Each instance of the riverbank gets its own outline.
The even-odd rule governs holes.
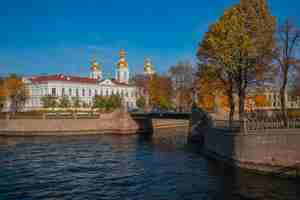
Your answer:
[[[5,136],[59,136],[82,135],[109,134],[131,135],[132,134],[151,134],[154,129],[161,129],[181,127],[188,127],[188,120],[157,119],[153,120],[149,117],[145,116],[141,117],[133,117],[128,113],[120,111],[116,111],[111,113],[101,114],[97,118],[83,119],[76,118],[70,119],[66,118],[60,119],[61,118],[55,119],[56,118],[46,119],[0,119],[0,135]]]
[[[207,129],[204,137],[203,150],[204,154],[209,157],[219,161],[224,162],[232,166],[266,174],[272,174],[282,176],[296,177],[300,175],[300,129],[288,129],[253,131],[245,133],[240,131],[234,132],[222,129],[212,128],[208,130]]]
[[[246,121],[233,121],[231,125],[225,120],[214,120],[207,114],[199,109],[193,109],[192,114],[192,122],[191,133],[189,137],[191,142],[195,142],[202,146],[203,153],[208,157],[235,167],[241,168],[266,174],[272,174],[282,176],[300,177],[300,136],[299,119],[289,119],[288,128],[282,127],[282,121],[269,119]]]

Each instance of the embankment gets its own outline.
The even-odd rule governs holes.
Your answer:
[[[231,165],[262,172],[270,172],[275,173],[287,167],[296,168],[300,162],[300,129],[274,129],[258,131],[254,131],[245,133],[241,132],[232,132],[215,128],[211,129],[205,133],[203,148],[207,155],[216,159],[224,161]]]
[[[154,129],[173,128],[185,126],[188,127],[188,120],[179,120],[157,119],[153,120],[146,115],[142,117],[136,117],[132,118],[127,112],[116,111],[112,113],[99,115],[99,118],[87,119],[39,119],[0,119],[0,135],[5,136],[46,136],[50,135],[61,136],[75,135],[92,134],[122,134],[120,135],[139,134],[146,133],[151,134]]]

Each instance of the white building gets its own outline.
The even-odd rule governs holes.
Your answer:
[[[103,78],[100,64],[95,60],[92,61],[90,70],[91,70],[89,77],[70,76],[61,74],[42,76],[35,76],[23,79],[29,92],[29,97],[25,104],[24,110],[36,110],[42,108],[43,106],[41,98],[48,95],[55,96],[59,98],[63,96],[67,96],[71,99],[73,97],[78,97],[81,102],[85,102],[86,104],[91,106],[93,102],[93,98],[98,95],[105,96],[116,94],[121,95],[123,106],[128,109],[136,108],[136,101],[139,95],[138,89],[136,86],[129,84],[129,71],[128,64],[125,58],[125,50],[120,50],[120,58],[116,66],[116,74],[115,79]],[[10,110],[10,103],[7,102],[3,110]]]

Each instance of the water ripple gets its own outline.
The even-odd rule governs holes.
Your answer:
[[[65,199],[79,200],[83,199],[120,200],[138,200],[143,199],[148,200],[157,199],[176,200],[195,199],[199,200],[222,199],[297,199],[297,186],[293,181],[277,179],[255,175],[221,166],[204,158],[196,151],[190,150],[185,144],[185,135],[165,132],[156,134],[153,138],[144,138],[137,136],[122,137],[112,136],[94,136],[61,138],[53,137],[19,138],[0,138],[0,200],[20,199],[25,200],[38,200]]]

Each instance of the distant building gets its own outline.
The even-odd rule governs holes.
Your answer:
[[[265,86],[261,87],[254,87],[249,89],[247,93],[248,99],[247,103],[246,105],[248,109],[267,109],[276,110],[281,109],[280,90],[278,87],[272,86]],[[300,109],[300,97],[298,96],[293,96],[286,92],[285,96],[286,104],[286,108],[289,109]],[[263,101],[264,102],[259,102],[259,101]]]
[[[129,84],[129,69],[128,64],[125,58],[126,53],[122,49],[119,54],[119,60],[116,65],[115,78],[103,78],[101,66],[95,59],[92,60],[90,68],[90,76],[88,77],[72,76],[60,74],[40,76],[35,76],[23,78],[23,80],[29,92],[29,97],[25,104],[24,110],[35,110],[43,108],[41,97],[51,95],[60,98],[64,95],[70,98],[78,97],[80,101],[90,106],[93,104],[93,98],[98,95],[104,96],[117,95],[117,94],[121,96],[124,107],[128,109],[136,108],[136,103],[139,93],[138,88],[134,85]],[[10,103],[8,100],[4,106],[5,111],[10,110]]]

